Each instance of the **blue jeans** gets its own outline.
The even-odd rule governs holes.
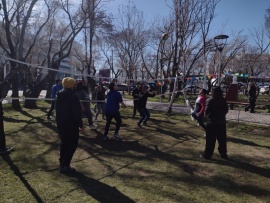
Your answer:
[[[141,124],[143,121],[144,125],[148,120],[150,118],[150,114],[147,108],[141,108],[143,109],[139,109],[140,115],[141,117],[138,123],[139,124]]]

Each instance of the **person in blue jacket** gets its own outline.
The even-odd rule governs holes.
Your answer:
[[[75,93],[74,89],[75,81],[72,77],[65,77],[62,82],[64,90],[57,92],[56,98],[56,122],[59,136],[61,140],[60,151],[60,159],[59,157],[60,165],[60,173],[65,173],[74,172],[76,169],[71,168],[70,164],[73,156],[76,150],[78,145],[79,135],[79,128],[83,131],[82,110],[81,105],[79,99]]]
[[[119,103],[120,104],[124,107],[126,107],[126,106],[123,101],[122,96],[117,90],[117,85],[113,82],[112,81],[109,85],[109,92],[107,95],[107,101],[105,109],[106,121],[105,131],[103,135],[103,140],[107,140],[108,138],[108,134],[110,125],[113,118],[114,118],[116,122],[116,126],[114,134],[114,136],[118,141],[120,138],[118,133],[122,122],[121,116],[119,111],[120,107]]]
[[[49,111],[47,115],[47,119],[50,120],[50,117],[52,112],[55,108],[55,103],[56,93],[62,89],[63,88],[61,82],[60,78],[59,80],[58,78],[55,82],[55,83],[52,88],[51,94],[51,98],[53,99],[51,102],[51,106]]]

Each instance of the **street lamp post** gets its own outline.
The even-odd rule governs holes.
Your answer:
[[[226,44],[227,40],[230,37],[227,35],[219,35],[215,37],[214,38],[214,42],[216,47],[219,52],[219,60],[218,75],[217,80],[218,78],[218,86],[220,86],[221,80],[221,54]]]

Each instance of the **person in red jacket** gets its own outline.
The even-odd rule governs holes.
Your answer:
[[[196,120],[197,120],[199,125],[206,131],[206,126],[203,121],[204,114],[206,103],[206,98],[207,100],[206,94],[207,96],[207,91],[206,89],[202,89],[199,93],[199,97],[197,99],[195,104],[195,108],[192,114],[192,117]]]

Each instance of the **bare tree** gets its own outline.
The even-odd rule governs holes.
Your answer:
[[[166,54],[169,71],[173,73],[171,76],[175,77],[180,74],[182,74],[184,78],[190,74],[196,63],[206,52],[206,41],[209,36],[209,31],[212,20],[214,16],[215,7],[219,1],[217,0],[189,0],[174,0],[173,3],[172,12],[174,17],[172,22],[171,22],[166,26],[168,30],[167,32],[171,33],[169,41],[172,44],[168,47],[172,48]],[[170,113],[172,104],[173,104],[174,96],[173,96],[170,103],[168,109]],[[175,80],[173,91],[177,90],[176,85],[179,83]]]
[[[26,62],[37,40],[39,35],[51,16],[52,11],[49,0],[48,1],[44,0],[44,7],[38,7],[37,4],[38,0],[29,1],[25,0],[19,1],[10,1],[2,0],[3,14],[1,15],[2,19],[3,34],[0,38],[0,45],[4,51],[7,57],[13,59],[9,61],[11,68],[9,72],[6,76],[2,85],[2,96],[6,95],[11,83],[12,85],[12,97],[18,97],[18,73],[25,69],[29,68],[21,63],[17,63],[16,60]],[[12,104],[14,109],[20,109],[19,100],[12,100]],[[46,10],[43,14],[43,10]]]
[[[123,6],[118,10],[119,14],[117,20],[114,24],[115,24],[114,31],[110,36],[110,41],[116,53],[115,53],[118,58],[117,62],[119,66],[118,68],[124,70],[125,74],[128,79],[137,78],[138,76],[138,67],[140,63],[141,52],[142,52],[147,43],[148,32],[145,30],[144,25],[143,13],[137,10],[136,6],[129,2],[128,6]]]

